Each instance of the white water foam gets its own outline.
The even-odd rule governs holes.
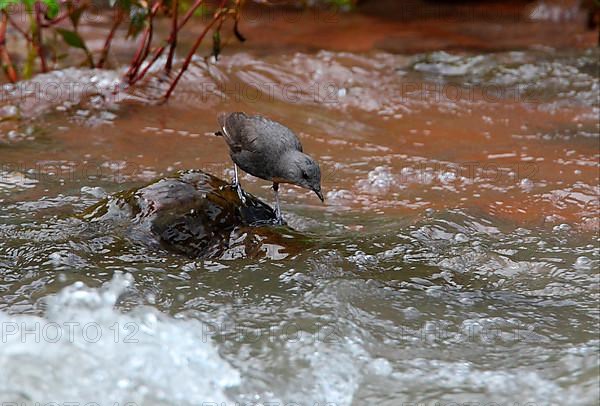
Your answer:
[[[79,281],[49,299],[46,314],[42,317],[27,315],[9,315],[0,311],[0,372],[0,398],[4,402],[16,402],[20,405],[78,402],[78,403],[148,405],[166,404],[189,405],[213,402],[230,404],[225,388],[239,384],[240,374],[220,357],[216,347],[205,334],[202,323],[195,320],[178,320],[143,305],[128,313],[114,309],[115,303],[131,284],[133,279],[130,275],[116,274],[112,281],[97,289],[89,288]]]

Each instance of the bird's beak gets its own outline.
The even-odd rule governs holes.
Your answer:
[[[319,198],[322,202],[324,202],[324,198],[322,193],[320,189],[316,190],[314,190],[315,193]]]

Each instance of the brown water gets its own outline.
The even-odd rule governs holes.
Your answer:
[[[198,58],[167,106],[150,103],[161,84],[152,79],[133,92],[109,95],[120,72],[69,69],[36,77],[28,86],[40,85],[36,97],[4,94],[2,115],[23,118],[0,122],[0,311],[3,344],[0,348],[0,399],[28,402],[133,402],[140,404],[259,403],[341,405],[472,402],[507,404],[596,404],[598,392],[598,203],[599,115],[598,48],[565,51],[531,48],[519,51],[394,54],[382,51],[242,52],[208,63]],[[179,169],[198,168],[228,179],[232,174],[224,140],[213,136],[217,112],[239,110],[263,114],[283,122],[299,134],[306,151],[321,161],[326,205],[304,190],[283,188],[283,210],[291,226],[319,242],[301,251],[265,242],[254,259],[232,252],[217,260],[192,260],[143,246],[119,229],[90,224],[72,217],[107,194],[135,186]],[[273,197],[267,183],[244,175],[244,188],[270,202]],[[64,91],[56,98],[51,91],[67,84],[80,88],[92,83],[82,101]],[[77,323],[72,341],[65,334],[70,322]],[[104,334],[96,342],[86,322]],[[56,342],[54,329],[64,333]]]

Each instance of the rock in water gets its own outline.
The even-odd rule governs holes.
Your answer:
[[[235,243],[245,240],[243,254],[239,255],[230,252],[225,256],[250,256],[258,251],[266,251],[261,245],[264,239],[279,240],[290,238],[290,230],[286,229],[286,235],[280,235],[271,227],[263,227],[276,221],[275,214],[271,207],[250,194],[246,193],[246,203],[242,204],[235,190],[224,181],[202,171],[195,170],[178,172],[172,176],[161,179],[141,188],[118,193],[101,201],[84,212],[81,217],[90,221],[111,221],[124,224],[129,238],[156,248],[160,247],[193,257],[210,258],[220,257]],[[239,238],[250,233],[256,238]]]

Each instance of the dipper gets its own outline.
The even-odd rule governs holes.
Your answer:
[[[234,176],[233,185],[243,203],[245,202],[244,193],[239,182],[237,167],[252,175],[265,180],[272,181],[276,200],[276,214],[279,224],[283,223],[280,207],[278,193],[280,183],[290,183],[315,192],[321,201],[324,201],[320,184],[321,175],[318,163],[312,158],[304,153],[300,141],[290,129],[279,123],[259,115],[249,116],[242,112],[223,113],[218,116],[218,120],[221,130],[215,134],[223,136],[230,149],[230,156],[234,163]]]

